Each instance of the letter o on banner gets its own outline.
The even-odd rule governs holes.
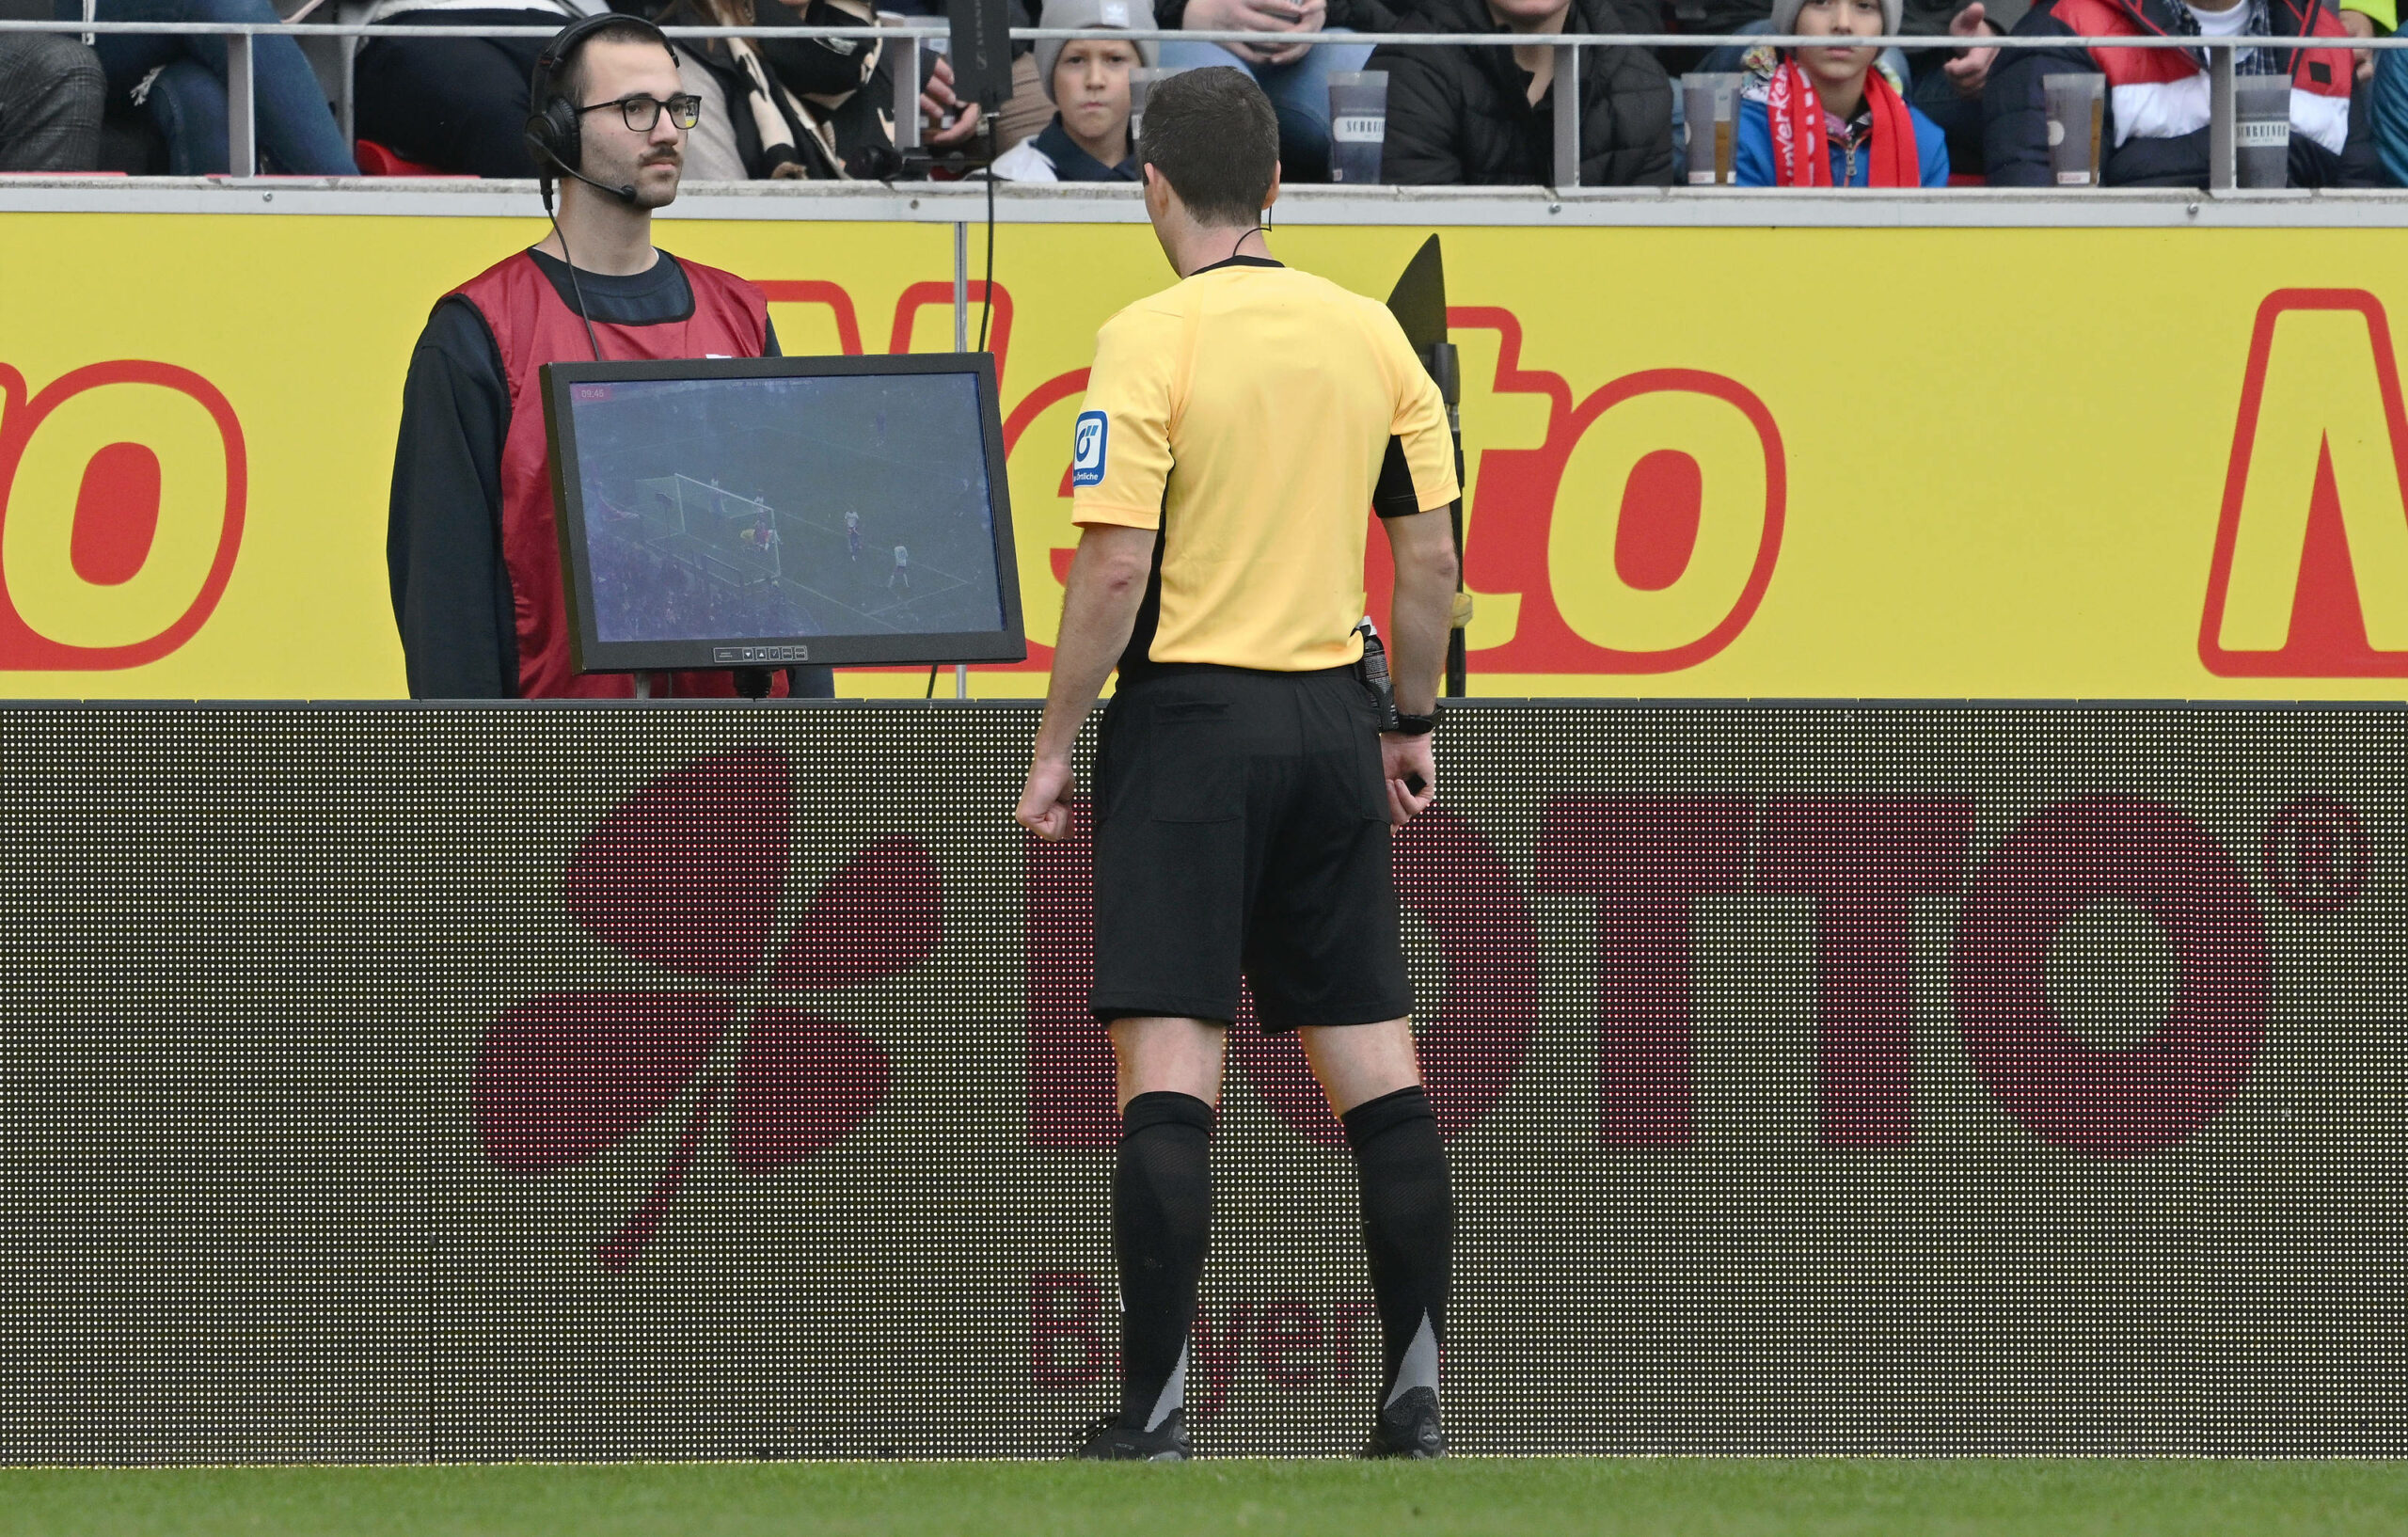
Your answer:
[[[1670,370],[1633,375],[1596,392],[1573,414],[1575,438],[1556,494],[1546,558],[1554,601],[1565,623],[1586,642],[1613,652],[1690,664],[1717,652],[1745,625],[1763,594],[1777,556],[1786,480],[1778,434],[1761,402],[1734,382],[1714,374]]]
[[[166,365],[122,361],[87,367],[61,377],[29,402],[12,401],[0,443],[0,555],[8,601],[27,629],[67,655],[4,658],[9,665],[127,665],[170,652],[204,620],[229,577],[240,535],[246,475],[241,433],[222,394],[198,376]]]
[[[2210,833],[2191,818],[2148,800],[2097,795],[2049,807],[2019,827],[1976,874],[1958,927],[1953,960],[1955,1003],[1963,1040],[1978,1074],[2018,1121],[2050,1142],[2101,1157],[2128,1157],[2163,1149],[2193,1133],[2220,1113],[2245,1082],[2265,1032],[2269,966],[2261,915],[2241,867]],[[2092,1047],[2069,1031],[2046,997],[2044,969],[2052,940],[2075,911],[2106,896],[2131,901],[2162,925],[2176,954],[2176,999],[2161,1030],[2136,1048],[2114,1052]]]

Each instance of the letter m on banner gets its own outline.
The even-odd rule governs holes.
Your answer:
[[[2385,311],[2371,294],[2356,290],[2282,290],[2265,298],[2257,316],[2231,452],[2198,644],[2202,664],[2222,676],[2408,677],[2408,422]]]

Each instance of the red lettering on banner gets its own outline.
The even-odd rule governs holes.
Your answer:
[[[1550,800],[1544,815],[1535,873],[1538,891],[1597,897],[1596,954],[1602,1135],[1608,1144],[1626,1147],[1680,1147],[1690,1140],[1693,1104],[1692,909],[1697,896],[1739,891],[1748,823],[1747,802],[1735,798],[1628,798],[1562,795]]]
[[[890,354],[910,353],[912,330],[920,309],[931,307],[952,308],[955,293],[951,281],[922,281],[908,286],[897,299],[888,350]],[[1007,360],[1014,313],[1011,296],[1005,285],[997,284],[993,287],[987,349],[993,355],[999,385]],[[972,279],[967,286],[967,303],[978,306],[990,290],[987,282]],[[969,329],[970,345],[977,345],[974,323]]]
[[[0,525],[11,515],[10,497],[28,448],[45,420],[83,393],[129,384],[162,389],[189,399],[208,414],[217,432],[225,484],[210,564],[186,608],[154,632],[138,640],[109,645],[72,644],[41,634],[27,622],[8,589],[8,573],[0,572],[0,669],[54,671],[122,669],[150,663],[175,652],[205,625],[229,584],[240,546],[247,497],[247,466],[244,436],[232,406],[214,385],[192,371],[158,362],[121,360],[87,365],[63,375],[31,396],[22,373],[0,364]],[[119,441],[101,447],[85,467],[73,510],[67,565],[76,578],[97,587],[120,587],[138,575],[151,553],[162,505],[162,470],[155,452],[147,445]]]
[[[1275,1300],[1264,1307],[1258,1343],[1258,1359],[1264,1377],[1282,1387],[1305,1387],[1320,1378],[1323,1364],[1314,1357],[1323,1346],[1323,1324],[1318,1312],[1300,1298],[1288,1297]]]
[[[1520,594],[1519,621],[1512,641],[1472,653],[1476,665],[1491,673],[1654,674],[1686,670],[1721,652],[1745,628],[1762,601],[1778,561],[1786,499],[1785,452],[1774,418],[1760,399],[1734,379],[1686,368],[1644,371],[1612,381],[1576,404],[1561,375],[1520,367],[1523,334],[1519,317],[1501,308],[1460,307],[1449,309],[1450,327],[1497,331],[1500,344],[1494,388],[1498,393],[1541,393],[1550,401],[1549,424],[1543,446],[1534,450],[1484,450],[1469,471],[1476,482],[1475,507],[1463,555],[1465,582],[1479,593]],[[1754,561],[1743,586],[1721,618],[1691,642],[1657,651],[1617,650],[1594,644],[1575,631],[1558,606],[1548,563],[1550,536],[1564,472],[1583,434],[1613,407],[1657,392],[1694,394],[1717,400],[1737,411],[1753,429],[1763,452],[1764,519]],[[1704,469],[1675,445],[1641,456],[1624,482],[1613,559],[1620,578],[1640,591],[1661,591],[1680,579],[1698,543]],[[1375,550],[1371,565],[1386,563]]]
[[[2363,290],[2299,290],[2269,293],[2255,317],[2197,643],[2202,665],[2221,676],[2408,676],[2408,619],[2399,589],[2408,575],[2408,422],[2387,317],[2381,303]],[[2279,354],[2275,344],[2288,316],[2300,336]],[[2337,330],[2316,324],[2324,315],[2355,317]]]
[[[1032,1380],[1041,1386],[1060,1388],[1086,1387],[1102,1381],[1107,1371],[1117,1366],[1117,1341],[1105,1342],[1101,1291],[1093,1276],[1076,1272],[1038,1272],[1031,1277]]]
[[[1818,1010],[1821,1136],[1830,1147],[1893,1148],[1912,1141],[1911,907],[1913,897],[1954,893],[1961,883],[1972,828],[1972,805],[1962,799],[1919,800],[1845,798],[1775,798],[1766,808],[1754,883],[1760,893],[1807,895],[1817,898]]]
[[[839,283],[826,280],[755,280],[755,284],[763,293],[768,303],[816,304],[826,306],[832,310],[842,353],[847,356],[862,356],[864,350],[857,310],[849,293]]]
[[[2221,1111],[2245,1082],[2267,1024],[2269,965],[2261,916],[2246,879],[2231,856],[2194,820],[2153,802],[2119,796],[2095,796],[2048,808],[2022,824],[1976,873],[1959,925],[1952,965],[1956,1009],[1964,1044],[1984,1082],[2021,1124],[2052,1143],[2100,1156],[2123,1158],[2162,1149],[2197,1130]],[[2067,918],[2103,897],[2132,902],[2162,925],[2174,948],[2178,976],[2175,1002],[2162,1029],[2132,1050],[2099,1050],[2069,1032],[2046,997],[2044,973],[2049,947]]]
[[[1220,1323],[1214,1323],[1212,1308],[1198,1305],[1190,1332],[1186,1406],[1190,1421],[1208,1418],[1226,1403],[1243,1356],[1245,1334],[1253,1310],[1253,1304],[1243,1301],[1230,1304]]]
[[[1417,1007],[1415,1032],[1429,1095],[1443,1136],[1450,1137],[1479,1120],[1509,1089],[1538,1023],[1538,942],[1520,884],[1484,835],[1458,814],[1434,807],[1395,832],[1395,882],[1401,905],[1430,924],[1444,966],[1440,1004]],[[1239,1068],[1291,1129],[1324,1147],[1343,1148],[1346,1141],[1293,1037],[1259,1034],[1249,993],[1230,1047]]]
[[[156,534],[161,510],[162,472],[157,453],[146,446],[119,441],[102,448],[87,464],[79,485],[71,534],[71,565],[80,578],[95,585],[120,585],[133,578],[146,563]]]
[[[1199,1304],[1190,1338],[1186,1409],[1192,1422],[1208,1418],[1226,1406],[1233,1390],[1248,1371],[1281,1391],[1354,1382],[1363,1367],[1380,1360],[1374,1306],[1368,1298],[1351,1295],[1324,1299],[1289,1294],[1263,1301],[1243,1297],[1219,1306]],[[1118,1367],[1117,1317],[1108,1304],[1109,1282],[1085,1272],[1036,1272],[1031,1278],[1031,1382],[1038,1388],[1060,1391],[1090,1390],[1110,1380]],[[1357,1349],[1367,1323],[1373,1339],[1368,1357]]]

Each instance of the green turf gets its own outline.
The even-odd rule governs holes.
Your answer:
[[[2408,1463],[2256,1464],[2176,1462],[1546,1459],[1410,1466],[1226,1461],[1174,1466],[1045,1464],[806,1464],[675,1466],[0,1471],[0,1533],[67,1537],[88,1533],[365,1533],[739,1536],[784,1532],[1014,1534],[1091,1532],[1141,1537],[1463,1533],[1874,1534],[2198,1534],[2400,1533],[2408,1530]]]

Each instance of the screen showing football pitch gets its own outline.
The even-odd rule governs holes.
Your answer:
[[[955,372],[579,381],[569,389],[594,638],[610,644],[894,635],[958,635],[1005,627],[996,541],[976,376]]]

